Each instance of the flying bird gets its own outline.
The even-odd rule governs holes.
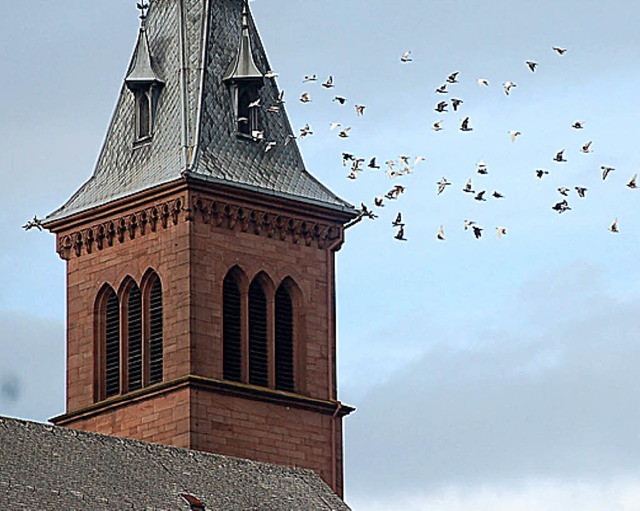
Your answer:
[[[584,121],[575,121],[571,126],[572,128],[577,129],[583,129],[585,124]]]
[[[333,77],[331,74],[326,81],[327,82],[321,83],[322,87],[329,89],[334,87],[333,78]]]
[[[482,87],[482,86],[487,87],[489,86],[489,82],[488,80],[483,78],[479,78],[477,81],[478,85]]]
[[[570,189],[566,187],[560,187],[557,189],[560,194],[561,195],[567,197],[569,196]]]
[[[465,185],[463,189],[463,192],[468,193],[475,193],[474,189],[473,191],[473,186],[472,179],[470,178]]]
[[[554,51],[560,55],[562,56],[563,55],[566,53],[567,49],[565,48],[555,46],[551,48],[554,50],[552,51]]]
[[[435,131],[440,131],[443,129],[442,126],[443,121],[441,120],[439,120],[432,125],[432,129]]]
[[[503,88],[505,93],[505,95],[509,96],[510,94],[511,89],[517,87],[517,86],[514,82],[508,81],[503,84]]]
[[[356,114],[359,116],[363,116],[366,106],[364,105],[355,105]]]
[[[440,101],[436,106],[434,110],[437,112],[441,113],[443,112],[447,112],[447,102],[445,101]]]
[[[608,230],[613,233],[619,233],[618,225],[618,221],[617,217],[616,217],[610,226]]]
[[[544,175],[548,175],[549,173],[549,172],[543,169],[537,169],[536,172],[536,176],[538,180],[540,180],[542,179]]]
[[[29,221],[28,221],[21,227],[26,231],[28,231],[34,228],[39,229],[37,230],[42,231],[43,229],[42,221],[39,219],[34,215],[33,219]]]
[[[444,176],[441,180],[436,183],[438,187],[438,195],[442,194],[445,191],[446,187],[451,185],[451,184]]]
[[[400,226],[398,231],[394,237],[396,240],[403,241],[407,241],[404,234],[404,226]]]
[[[348,128],[345,128],[338,133],[338,136],[341,138],[348,138],[349,136],[349,132],[350,132],[352,128],[350,127],[346,127]]]
[[[307,124],[302,128],[300,129],[300,133],[299,137],[301,140],[308,136],[313,135],[313,132],[309,124]]]
[[[457,77],[459,73],[460,72],[454,72],[449,75],[446,81],[447,81],[447,83],[453,84],[458,83]]]
[[[334,102],[338,102],[340,105],[344,105],[347,100],[343,97],[341,96],[335,96],[332,101]]]
[[[451,99],[452,106],[454,111],[457,111],[459,107],[463,102],[463,100],[454,98]]]
[[[376,196],[374,199],[374,205],[377,207],[384,207],[384,197],[382,196]]]
[[[311,101],[311,97],[309,93],[307,92],[305,92],[301,95],[300,100],[303,103],[307,103]]]
[[[634,174],[630,181],[628,182],[626,186],[631,189],[635,189],[638,187],[637,184],[637,178],[638,174]]]
[[[394,221],[392,223],[392,227],[398,227],[403,226],[405,225],[402,220],[402,213],[400,212],[398,212],[396,217]]]
[[[483,229],[480,227],[476,225],[472,225],[473,234],[477,240],[478,239],[481,238]]]
[[[447,83],[445,83],[439,87],[435,90],[436,93],[445,94],[447,94],[448,93],[447,88]]]
[[[372,169],[376,170],[380,169],[380,167],[376,162],[376,157],[372,157],[367,166]]]
[[[515,143],[517,137],[521,135],[521,132],[519,131],[512,130],[508,132],[509,134],[510,140],[511,138],[512,143]]]
[[[317,75],[315,74],[311,75],[306,75],[303,80],[303,83],[317,81]]]
[[[590,142],[586,142],[581,148],[580,151],[583,153],[587,154],[593,152],[591,149],[592,141],[588,141]]]
[[[436,238],[441,241],[445,241],[446,239],[444,233],[444,229],[442,225],[440,225]]]
[[[537,62],[529,60],[528,59],[525,63],[531,71],[531,72],[535,72],[538,64]]]
[[[559,202],[552,206],[552,209],[556,211],[560,214],[561,214],[571,209],[566,199],[564,200]]]
[[[500,239],[501,239],[501,237],[506,235],[507,234],[507,230],[506,227],[497,227],[497,238]]]
[[[483,175],[484,175],[488,174],[488,170],[487,165],[484,161],[485,160],[480,160],[477,164],[477,173]]]
[[[264,152],[267,153],[277,145],[277,142],[273,141],[270,141],[266,144]]]
[[[487,192],[483,190],[483,191],[478,192],[475,196],[474,199],[478,201],[486,201],[485,197],[484,199],[484,194]]]
[[[271,70],[269,70],[265,73],[264,77],[268,79],[276,78],[279,74]]]
[[[464,220],[464,229],[467,230],[471,227],[476,224],[476,222],[472,220]]]
[[[467,117],[463,119],[461,123],[460,130],[464,132],[472,131],[474,129],[469,127],[469,117]]]
[[[411,50],[408,50],[403,53],[400,58],[400,61],[404,63],[410,62],[414,59],[411,58]]]
[[[376,214],[367,207],[365,203],[361,203],[361,207],[360,214],[362,217],[366,217],[373,220],[374,219],[378,218],[378,215]]]
[[[553,159],[554,161],[559,162],[567,162],[567,161],[564,157],[564,149],[557,153]]]
[[[606,166],[602,165],[604,166],[601,166],[602,173],[602,177],[603,181],[607,178],[609,174],[615,170],[614,168]]]
[[[496,199],[500,199],[504,198],[504,195],[501,193],[497,191],[494,191],[492,194],[492,196]]]
[[[587,190],[588,190],[586,187],[576,186],[575,189],[577,193],[580,198],[585,198]]]
[[[341,126],[342,126],[342,124],[338,122],[334,122],[330,124],[329,130],[332,131],[336,129]]]
[[[261,98],[259,98],[254,101],[249,103],[248,108],[256,108],[260,107],[261,103]]]

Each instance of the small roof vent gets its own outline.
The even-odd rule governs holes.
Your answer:
[[[190,506],[192,511],[206,511],[205,504],[196,497],[192,495],[186,493],[182,493],[181,496],[184,500],[185,499]]]

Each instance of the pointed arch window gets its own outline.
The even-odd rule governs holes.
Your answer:
[[[268,387],[269,383],[268,342],[267,299],[265,291],[259,281],[254,280],[249,287],[249,383],[255,385]]]
[[[223,379],[233,381],[242,381],[242,326],[241,303],[241,293],[239,284],[235,275],[231,272],[224,278],[223,289]]]
[[[151,137],[152,133],[152,90],[140,90],[135,93],[136,117],[136,141],[143,141]]]
[[[286,286],[282,283],[276,292],[275,301],[275,379],[276,389],[293,392],[295,390],[294,367],[294,306],[292,297]]]
[[[118,298],[113,289],[109,288],[107,292],[106,303],[104,309],[104,330],[103,335],[104,341],[102,344],[103,349],[104,371],[104,395],[106,398],[120,394],[120,306]]]
[[[149,384],[152,385],[163,381],[163,312],[162,285],[159,278],[155,275],[149,296],[149,311],[148,315],[149,319]]]
[[[98,401],[129,392],[139,390],[147,386],[162,382],[164,377],[163,366],[164,359],[163,332],[163,292],[160,278],[153,271],[143,279],[142,290],[132,279],[128,278],[118,294],[108,284],[99,295],[96,307],[96,382],[94,397]]]

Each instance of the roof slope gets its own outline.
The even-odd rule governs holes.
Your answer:
[[[325,510],[346,511],[350,510],[313,471],[284,467],[206,453],[89,433],[64,428],[0,417],[0,508],[8,510],[45,509],[50,511],[135,509],[156,510],[189,510],[190,506],[180,495],[184,493],[194,496],[205,504],[205,510],[230,511],[304,511]]]
[[[261,117],[266,139],[260,143],[235,135],[233,104],[230,92],[223,80],[225,72],[236,57],[241,40],[243,0],[151,0],[146,22],[146,33],[154,68],[165,85],[159,97],[154,124],[154,134],[151,143],[134,148],[135,126],[133,94],[123,85],[106,138],[93,175],[62,207],[47,217],[48,223],[186,176],[251,189],[340,210],[352,210],[351,206],[334,194],[307,172],[296,142],[284,143],[293,133],[284,108],[277,113],[265,112],[279,93],[274,79],[267,79],[259,94],[263,104]],[[249,17],[250,38],[253,58],[262,74],[271,68],[253,20]],[[267,141],[274,141],[278,144],[270,152],[264,152]],[[127,74],[132,70],[133,58]]]

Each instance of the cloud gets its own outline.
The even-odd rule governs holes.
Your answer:
[[[618,478],[611,481],[577,480],[536,480],[521,484],[509,485],[493,485],[479,486],[468,489],[453,487],[444,488],[435,492],[420,492],[416,494],[377,498],[373,496],[358,498],[347,502],[355,509],[371,511],[514,511],[635,511],[640,508],[640,478]]]
[[[634,404],[640,392],[637,364],[640,358],[640,322],[636,312],[640,307],[640,295],[617,299],[606,284],[607,272],[599,268],[578,263],[536,276],[496,312],[499,322],[486,317],[489,328],[477,328],[483,321],[461,327],[457,337],[431,342],[427,352],[359,402],[357,414],[348,419],[346,435],[348,488],[355,495],[392,495],[437,494],[447,487],[471,488],[483,485],[521,484],[530,480],[603,479],[638,473],[640,409]],[[428,330],[420,333],[400,332],[399,338],[419,336],[430,339]]]
[[[43,421],[64,411],[65,374],[64,327],[60,322],[42,319],[36,316],[5,311],[0,311],[0,414]]]

